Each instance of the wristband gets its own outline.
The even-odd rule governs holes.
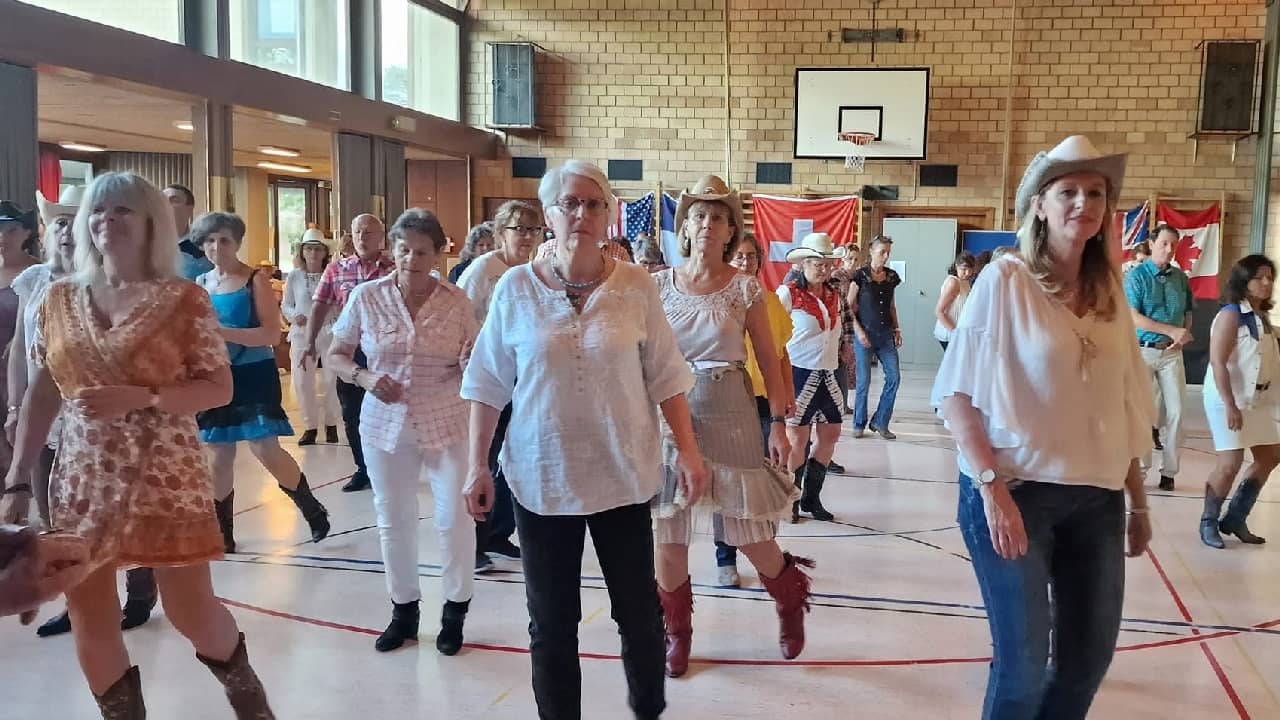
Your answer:
[[[1138,508],[1130,508],[1125,514],[1130,516],[1135,515],[1149,515],[1149,507],[1142,507]]]
[[[783,416],[771,416],[769,419],[770,424],[777,423],[785,423],[787,419]]]

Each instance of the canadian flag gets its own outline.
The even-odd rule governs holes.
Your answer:
[[[1207,208],[1199,211],[1181,211],[1164,204],[1157,204],[1157,220],[1177,229],[1182,235],[1175,252],[1174,262],[1188,274],[1193,295],[1198,299],[1216,299],[1219,294],[1218,277],[1220,262],[1221,207],[1216,203]]]
[[[799,245],[805,236],[814,232],[826,232],[837,247],[856,242],[860,203],[860,198],[852,196],[811,200],[755,194],[753,198],[753,215],[754,233],[762,248],[762,280],[771,291],[781,284],[790,266],[784,261],[788,252]]]

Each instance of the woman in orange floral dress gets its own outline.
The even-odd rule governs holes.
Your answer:
[[[105,719],[145,718],[138,668],[132,667],[122,639],[116,584],[116,571],[139,565],[154,567],[167,618],[193,644],[198,658],[223,683],[238,720],[273,718],[262,685],[250,666],[236,621],[214,595],[208,562],[223,555],[222,539],[214,513],[210,470],[197,434],[194,413],[227,403],[233,390],[228,355],[206,292],[175,275],[177,240],[166,199],[139,175],[110,172],[94,180],[75,219],[76,275],[51,286],[39,316],[32,356],[38,371],[29,386],[19,424],[11,480],[27,476],[64,397],[62,442],[53,471],[52,521],[55,527],[90,541],[92,573],[67,595],[80,665]]]

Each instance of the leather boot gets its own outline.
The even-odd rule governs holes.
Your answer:
[[[805,645],[804,614],[809,611],[810,579],[801,568],[814,568],[814,562],[808,558],[796,557],[784,552],[785,566],[776,578],[768,578],[761,574],[760,578],[766,590],[775,601],[780,624],[779,642],[783,657],[789,661],[800,655]]]
[[[1200,537],[1205,545],[1218,549],[1223,549],[1225,544],[1220,532],[1220,524],[1219,517],[1224,499],[1215,495],[1212,487],[1206,484],[1204,502],[1204,507],[1200,523]]]
[[[197,659],[206,666],[224,687],[226,695],[234,711],[237,720],[275,720],[275,716],[269,706],[265,691],[260,680],[249,663],[243,633],[241,633],[235,650],[229,659],[222,662],[196,655]]]
[[[128,669],[125,674],[101,695],[94,696],[104,720],[145,720],[146,712],[141,689],[139,669],[136,665]]]
[[[658,592],[663,611],[666,643],[666,672],[669,677],[678,678],[687,673],[691,648],[693,600],[691,579],[686,579],[685,583],[673,591],[667,591],[658,586]]]
[[[1252,533],[1247,526],[1246,520],[1258,499],[1263,483],[1256,479],[1250,478],[1244,480],[1237,489],[1235,494],[1232,498],[1226,514],[1222,517],[1219,526],[1220,531],[1227,534],[1234,535],[1244,543],[1249,544],[1265,544],[1265,539]]]
[[[224,500],[215,500],[215,510],[224,544],[224,553],[233,554],[237,551],[234,536],[234,489]]]
[[[121,626],[122,630],[129,630],[143,625],[150,619],[151,613],[158,601],[158,592],[153,570],[149,568],[134,568],[126,572],[126,589],[127,595],[125,604],[122,610],[122,619]]]
[[[420,613],[418,600],[407,603],[393,603],[393,609],[392,618],[388,626],[375,642],[375,649],[379,652],[386,652],[400,648],[406,640],[414,640],[418,637]]]
[[[446,656],[456,655],[461,649],[463,645],[463,633],[465,618],[469,609],[470,600],[460,602],[446,601],[442,609],[441,628],[436,640],[437,651]]]
[[[314,496],[310,488],[305,474],[301,474],[297,488],[293,490],[280,486],[281,490],[291,499],[300,511],[311,529],[312,542],[318,542],[326,537],[331,529],[327,509]]]
[[[794,486],[798,489],[803,490],[806,471],[808,466],[807,462],[793,471]],[[800,500],[793,502],[791,522],[794,524],[799,522],[800,518]]]
[[[824,486],[828,468],[810,457],[807,462],[807,468],[802,496],[800,502],[800,510],[810,514],[815,520],[824,521],[830,521],[834,519],[833,515],[822,506],[820,495]]]

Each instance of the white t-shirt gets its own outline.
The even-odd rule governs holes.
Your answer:
[[[1150,376],[1134,339],[1134,325],[1118,284],[1115,289],[1118,307],[1111,321],[1103,321],[1091,313],[1081,319],[1045,292],[1021,259],[1007,255],[995,261],[981,273],[966,303],[933,386],[931,403],[938,408],[948,396],[965,393],[982,416],[1002,476],[1021,480],[1122,489],[1131,459],[1148,455],[1153,448],[1150,428],[1156,424]],[[971,477],[978,471],[961,452],[959,460],[960,470]]]
[[[475,307],[477,321],[483,324],[487,316],[495,287],[498,281],[510,268],[499,251],[494,250],[475,258],[458,278],[458,287],[464,291]]]
[[[804,303],[804,307],[794,298],[790,287],[784,284],[778,287],[776,292],[784,308],[789,312],[793,326],[793,334],[787,345],[787,350],[792,366],[809,370],[836,370],[839,363],[840,338],[842,330],[841,318],[838,308],[833,312],[820,302]]]

